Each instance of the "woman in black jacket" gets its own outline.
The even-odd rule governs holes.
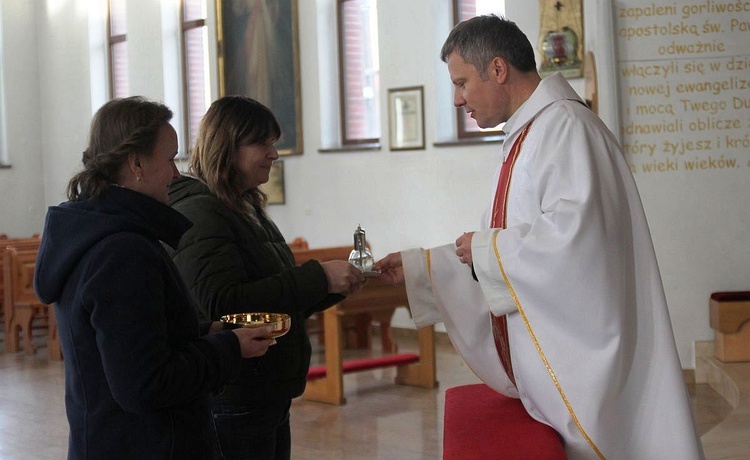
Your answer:
[[[171,205],[194,224],[181,240],[172,257],[198,305],[199,316],[206,320],[215,320],[226,314],[249,312],[273,312],[289,314],[292,319],[289,333],[277,339],[278,343],[263,357],[253,360],[243,369],[240,378],[213,394],[212,407],[222,449],[228,459],[289,459],[291,452],[289,413],[292,399],[303,393],[311,355],[311,346],[305,327],[306,318],[342,300],[344,296],[361,288],[364,278],[361,272],[346,261],[317,262],[313,260],[297,266],[283,236],[264,210],[267,196],[257,187],[268,181],[271,165],[279,157],[274,145],[281,135],[279,124],[270,110],[253,99],[239,96],[228,96],[215,101],[202,120],[190,164],[191,177],[185,176],[173,182],[169,193]]]
[[[169,123],[172,113],[166,106],[138,97],[108,101],[97,113],[92,123],[89,146],[83,154],[84,169],[69,181],[68,202],[49,208],[36,264],[35,287],[41,301],[54,305],[65,364],[65,403],[70,429],[68,459],[155,459],[218,458],[218,444],[211,417],[207,393],[237,377],[244,359],[263,355],[274,340],[258,338],[271,331],[246,329],[221,332],[220,323],[199,324],[188,292],[161,242],[174,246],[191,223],[167,205],[169,184],[178,174],[173,161],[177,148],[177,136]]]

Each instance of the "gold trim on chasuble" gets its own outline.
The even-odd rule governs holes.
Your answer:
[[[493,240],[494,251],[499,268],[511,296],[542,361],[576,426],[581,434],[600,459],[606,459],[582,426],[545,355],[521,304],[506,274],[502,264],[497,243],[497,238],[500,232],[496,231]],[[492,228],[505,229],[507,222],[506,217],[508,194],[512,170],[526,136],[531,125],[530,121],[515,142],[508,157],[502,167],[493,207],[492,220],[491,224]],[[493,334],[500,360],[514,385],[515,379],[512,373],[506,315],[498,317],[491,313]]]

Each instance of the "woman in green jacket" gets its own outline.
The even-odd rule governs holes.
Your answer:
[[[289,459],[292,450],[289,417],[290,401],[304,392],[311,353],[311,347],[304,323],[309,316],[341,301],[344,296],[361,288],[364,279],[362,273],[347,261],[309,262],[297,266],[283,236],[264,210],[267,196],[257,187],[268,181],[271,165],[279,157],[274,145],[281,135],[279,124],[270,110],[253,99],[240,96],[227,96],[214,102],[203,118],[190,162],[190,176],[183,176],[172,183],[169,194],[171,206],[187,217],[194,225],[183,237],[172,256],[198,306],[198,315],[204,320],[215,320],[226,314],[263,311],[289,314],[292,319],[289,333],[277,339],[278,343],[263,357],[249,360],[238,379],[212,395],[212,407],[223,453],[229,459]]]

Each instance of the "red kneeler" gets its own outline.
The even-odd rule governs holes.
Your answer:
[[[567,458],[560,438],[554,429],[533,419],[526,411],[520,400],[506,397],[483,384],[472,384],[447,389],[445,394],[443,460],[501,459],[506,460],[559,460]]]

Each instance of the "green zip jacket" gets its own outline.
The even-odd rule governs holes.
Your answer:
[[[327,293],[328,281],[319,261],[309,261],[299,266],[295,264],[292,253],[275,224],[262,213],[258,213],[258,224],[230,209],[211,193],[206,185],[191,177],[183,176],[173,182],[170,188],[170,205],[193,223],[193,227],[184,234],[176,250],[168,249],[198,306],[198,317],[203,320],[218,320],[225,314],[252,312],[273,312],[290,314],[292,321],[290,332],[277,339],[277,343],[262,357],[247,360],[237,380],[216,392],[213,397],[230,403],[245,404],[261,401],[277,401],[294,398],[303,393],[310,361],[311,347],[305,324],[306,319],[312,314],[341,301],[343,296]]]

